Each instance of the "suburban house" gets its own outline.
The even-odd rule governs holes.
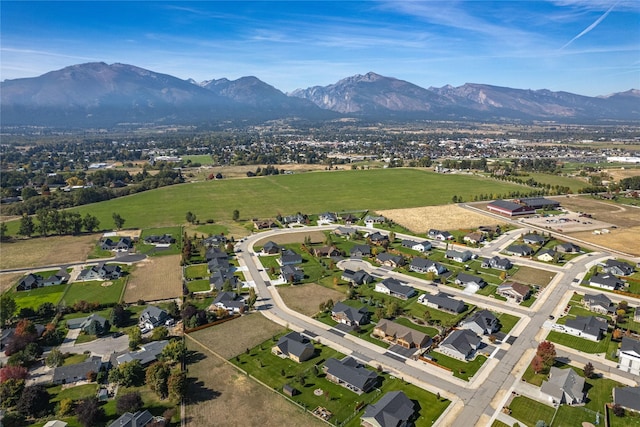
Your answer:
[[[409,249],[414,248],[412,247],[418,243],[412,240],[404,239],[402,240],[401,241],[401,246]]]
[[[351,283],[352,285],[357,286],[364,284],[372,283],[374,280],[373,276],[369,275],[366,271],[362,270],[355,271],[347,269],[343,271],[341,278],[343,280]]]
[[[510,255],[518,256],[522,257],[523,256],[531,256],[534,252],[532,248],[527,245],[511,245],[505,249],[505,252]]]
[[[215,259],[228,259],[228,255],[226,251],[223,250],[218,247],[212,247],[207,249],[205,253],[205,261],[209,262]]]
[[[500,225],[492,225],[488,226],[484,225],[478,226],[478,230],[482,233],[487,234],[500,234],[502,230],[501,229]]]
[[[463,237],[463,241],[472,244],[478,244],[484,241],[485,240],[485,236],[483,233],[479,232],[471,232]]]
[[[126,252],[130,250],[133,246],[133,242],[130,238],[126,237],[121,237],[118,241],[114,241],[110,238],[103,239],[100,243],[100,249],[105,250],[117,252]]]
[[[446,355],[462,361],[471,360],[481,344],[481,338],[476,333],[471,330],[465,329],[457,329],[452,332],[442,341],[437,349],[437,351]]]
[[[326,379],[334,383],[342,386],[354,392],[359,395],[367,392],[373,389],[378,381],[378,377],[375,372],[367,369],[353,358],[348,356],[340,360],[330,357],[324,364],[323,370],[326,374]]]
[[[345,224],[353,224],[358,222],[360,218],[350,213],[345,214],[347,215],[341,215],[341,220],[344,221]]]
[[[77,280],[80,281],[103,280],[114,280],[120,278],[122,274],[122,270],[120,266],[111,264],[99,263],[99,264],[82,270],[78,276]]]
[[[299,224],[305,224],[307,219],[305,216],[300,213],[297,213],[299,214],[281,217],[280,221],[282,225]]]
[[[93,312],[91,315],[85,317],[72,319],[67,320],[67,327],[70,329],[79,329],[86,333],[92,328],[92,323],[97,321],[96,329],[99,333],[96,335],[102,335],[109,332],[110,326],[109,321],[105,318]]]
[[[149,305],[142,311],[139,317],[139,325],[140,329],[146,329],[151,330],[156,327],[166,325],[171,319],[168,313],[164,310],[158,307],[151,305]]]
[[[463,301],[454,298],[450,295],[442,292],[437,293],[439,294],[434,295],[427,293],[423,294],[418,297],[418,303],[443,311],[456,314],[465,311],[465,305]]]
[[[279,254],[281,251],[281,247],[272,241],[267,241],[269,242],[266,242],[262,249],[262,254],[268,255]]]
[[[212,302],[211,307],[213,307],[226,310],[230,313],[243,313],[246,308],[246,304],[244,299],[237,296],[235,292],[219,292],[216,297]]]
[[[560,207],[560,203],[558,201],[550,199],[543,197],[529,197],[525,198],[521,198],[515,201],[526,206],[530,207],[534,209],[554,209]]]
[[[42,276],[31,273],[21,279],[18,284],[16,288],[17,291],[22,291],[35,289],[43,286],[43,280]]]
[[[356,228],[350,227],[339,226],[332,232],[335,234],[339,236],[345,237],[350,237],[354,236],[357,232]]]
[[[616,387],[612,389],[613,399],[613,403],[619,405],[627,410],[636,412],[640,412],[640,387]]]
[[[108,426],[109,427],[142,427],[146,426],[155,420],[154,416],[147,410],[139,411],[133,414],[129,412],[126,412]]]
[[[281,256],[278,262],[281,266],[296,265],[302,263],[302,256],[290,249],[285,249],[287,250],[282,251]]]
[[[381,319],[376,325],[373,331],[373,335],[382,339],[409,349],[414,348],[419,349],[431,347],[432,342],[431,338],[426,334],[416,330],[392,321],[385,319]]]
[[[628,276],[634,273],[634,266],[624,262],[613,259],[608,259],[605,263],[603,267],[604,272],[618,276]]]
[[[226,236],[222,235],[214,235],[203,239],[202,243],[205,248],[217,247],[221,248],[222,247],[227,243],[227,239]]]
[[[491,257],[493,258],[484,259],[481,265],[481,268],[491,268],[505,271],[511,269],[513,266],[510,260],[506,258],[502,258],[497,256]]]
[[[405,264],[404,256],[391,254],[386,252],[377,254],[376,261],[385,266],[396,268]]]
[[[412,249],[421,252],[425,252],[431,250],[432,246],[432,244],[428,241],[423,241],[421,242],[414,242],[414,245],[410,248]]]
[[[525,234],[523,237],[523,241],[525,244],[534,245],[543,245],[546,241],[545,237],[539,234],[533,233],[528,233],[530,234]]]
[[[536,256],[537,259],[541,261],[548,262],[552,262],[555,258],[557,254],[558,253],[551,249],[541,249]]]
[[[334,246],[325,246],[318,248],[314,248],[313,251],[315,257],[331,257],[340,256],[342,255],[341,251]]]
[[[334,223],[338,221],[338,220],[337,216],[333,213],[329,212],[325,212],[318,215],[318,225],[320,225],[320,223]]]
[[[350,252],[350,256],[353,257],[360,258],[364,256],[370,256],[371,254],[371,247],[368,245],[356,245],[351,248]]]
[[[581,247],[572,243],[568,242],[567,243],[559,244],[554,247],[554,250],[560,253],[568,253],[566,254],[578,253],[581,251]]]
[[[157,361],[158,357],[162,352],[169,342],[168,340],[162,340],[160,341],[153,341],[142,345],[139,350],[131,352],[126,352],[122,354],[112,356],[111,360],[112,366],[118,366],[121,364],[133,361],[138,360],[143,367]]]
[[[514,282],[506,282],[499,286],[498,287],[496,293],[518,304],[525,300],[529,298],[531,294],[531,290],[529,286],[522,284]]]
[[[280,274],[280,278],[285,281],[289,283],[293,283],[301,281],[304,279],[304,271],[301,269],[291,265],[286,265],[281,267]]]
[[[623,336],[621,345],[618,351],[619,361],[618,368],[626,372],[628,372],[634,375],[640,375],[640,341],[630,337]]]
[[[372,244],[377,245],[382,245],[386,243],[389,243],[389,239],[388,235],[380,233],[381,232],[375,231],[377,232],[370,233],[367,237],[367,238]]]
[[[467,329],[472,331],[479,335],[488,335],[498,331],[500,327],[499,321],[498,320],[493,313],[485,309],[473,313],[471,317],[462,322],[460,326],[463,329]]]
[[[375,224],[381,224],[385,222],[386,220],[385,216],[380,216],[369,215],[365,216],[364,221],[366,227],[373,228]]]
[[[170,247],[170,245],[176,242],[175,238],[168,234],[164,234],[162,235],[151,235],[146,237],[143,241],[145,244],[152,245],[159,248],[165,248]]]
[[[334,321],[351,326],[358,326],[369,323],[369,318],[370,314],[366,306],[364,306],[357,308],[349,306],[341,302],[337,302],[332,309],[331,317]]]
[[[239,282],[238,277],[233,275],[233,272],[230,270],[214,270],[209,279],[210,287],[212,289],[214,288],[218,291],[222,291],[227,284],[231,289],[235,289]]]
[[[376,283],[374,291],[381,293],[405,300],[412,297],[416,292],[414,288],[410,286],[403,284],[397,280],[392,278],[388,278],[380,282]]]
[[[414,257],[409,265],[409,269],[416,272],[423,273],[427,273],[431,272],[435,275],[439,275],[447,272],[447,268],[442,265],[434,261],[419,257]]]
[[[221,257],[217,258],[212,258],[207,264],[208,273],[212,273],[216,271],[223,271],[227,272],[231,269],[231,265],[228,257]]]
[[[576,316],[575,319],[568,319],[565,324],[565,332],[571,335],[588,339],[594,341],[598,341],[602,339],[603,333],[607,331],[608,327],[607,321],[604,319],[591,316]]]
[[[58,272],[48,277],[43,279],[43,285],[48,286],[57,285],[67,283],[70,278],[69,274],[65,268],[60,268]]]
[[[462,286],[470,291],[474,289],[474,292],[486,286],[486,282],[480,277],[461,272],[456,276],[455,283],[457,285]]]
[[[615,312],[616,307],[608,297],[602,293],[594,295],[585,294],[583,297],[583,304],[588,310],[605,315],[611,314]]]
[[[535,209],[531,207],[508,201],[498,199],[488,204],[487,207],[488,210],[494,212],[511,217],[515,216],[535,214]]]
[[[623,286],[624,284],[622,280],[612,274],[605,274],[595,273],[591,278],[589,284],[591,286],[609,290],[613,291]]]
[[[254,219],[253,222],[254,228],[258,230],[268,229],[273,228],[278,228],[278,224],[272,220],[268,219],[269,220],[264,220]]]
[[[435,229],[430,229],[428,232],[428,237],[437,240],[445,241],[447,240],[451,240],[455,237],[452,234],[447,231],[443,231]]]
[[[308,339],[297,332],[293,331],[279,338],[277,344],[272,349],[272,353],[283,358],[288,358],[298,363],[304,362],[314,356],[315,350],[314,346]]]
[[[102,366],[101,356],[92,356],[84,362],[70,365],[57,367],[54,369],[52,382],[55,384],[68,384],[87,379],[87,375],[92,372],[97,374]]]
[[[547,381],[544,381],[541,387],[541,393],[545,394],[552,404],[567,404],[571,405],[583,403],[585,396],[584,389],[585,379],[576,373],[573,368],[563,369],[555,367],[551,367],[549,378]]]
[[[454,260],[454,261],[462,263],[467,261],[473,258],[473,254],[469,251],[468,250],[462,251],[451,250],[447,250],[445,253],[445,258]]]
[[[396,427],[409,426],[415,415],[415,404],[401,391],[393,391],[385,394],[377,403],[367,406],[361,420],[361,426],[366,427]]]

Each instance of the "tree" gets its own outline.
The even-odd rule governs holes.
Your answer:
[[[88,213],[87,213],[83,219],[82,220],[83,227],[85,228],[87,232],[91,233],[99,227],[100,222],[97,217],[94,216]]]
[[[38,316],[42,317],[43,318],[48,318],[52,317],[55,313],[56,311],[56,307],[53,303],[49,302],[44,302],[38,307],[37,312]]]
[[[588,362],[584,367],[583,372],[585,377],[589,379],[593,378],[594,374],[594,367],[591,362]]]
[[[397,303],[395,301],[391,301],[386,307],[386,311],[385,313],[387,318],[391,318],[391,317],[395,316],[398,311],[399,307]]]
[[[167,344],[161,353],[162,360],[173,363],[177,363],[183,360],[186,355],[187,350],[185,345],[182,340],[173,340]]]
[[[51,350],[49,354],[46,358],[46,365],[51,368],[54,368],[62,365],[64,361],[64,357],[62,353],[58,348],[55,348]]]
[[[621,329],[617,328],[612,332],[612,339],[617,341],[621,339],[623,335],[623,331]]]
[[[247,304],[250,309],[253,309],[257,300],[257,295],[255,289],[252,287],[250,287],[249,290],[249,296],[247,300]]]
[[[21,414],[16,412],[6,412],[2,420],[3,427],[22,427],[27,424],[25,421],[25,417]]]
[[[34,232],[34,226],[33,219],[29,216],[25,214],[26,215],[23,215],[20,221],[20,225],[19,227],[18,234],[26,237],[30,237]]]
[[[536,355],[532,360],[531,363],[531,367],[533,371],[537,374],[541,372],[544,368],[544,366],[542,360],[540,356]]]
[[[0,222],[0,240],[4,241],[5,240],[9,237],[7,233],[8,233],[8,228],[5,222]]]
[[[192,224],[193,224],[196,222],[197,218],[195,214],[194,214],[190,211],[189,210],[186,214],[186,221]]]
[[[170,301],[167,307],[167,312],[168,312],[170,316],[174,317],[174,318],[179,316],[180,312],[179,308],[177,304],[173,299],[172,301]]]
[[[548,341],[544,341],[539,344],[536,355],[537,354],[542,360],[543,365],[545,370],[548,370],[553,365],[555,361],[556,353],[554,344]]]
[[[123,226],[125,222],[125,219],[117,213],[114,212],[112,215],[112,218],[114,222],[115,227],[119,230],[122,229]]]
[[[28,372],[26,368],[19,366],[7,366],[0,368],[0,383],[3,383],[9,380],[24,380],[28,377]]]
[[[144,406],[142,398],[138,391],[124,394],[118,397],[116,401],[116,408],[117,414],[121,415],[126,412],[134,413],[140,410]]]
[[[68,398],[65,398],[60,401],[58,412],[58,415],[62,417],[66,417],[72,415],[73,413],[74,407],[74,403],[72,399]]]
[[[0,327],[4,326],[8,320],[12,318],[17,308],[16,302],[12,296],[8,293],[5,293],[0,296]]]
[[[25,387],[16,406],[17,411],[24,416],[38,418],[43,416],[48,412],[50,396],[46,389],[43,385],[34,385]]]
[[[171,373],[168,380],[168,389],[169,397],[175,400],[179,400],[184,397],[187,389],[187,381],[186,372],[181,371]]]
[[[163,340],[167,338],[169,334],[168,329],[164,326],[160,326],[155,328],[154,328],[152,333],[151,340],[152,341],[156,341]]]
[[[142,334],[140,329],[136,326],[135,326],[130,329],[128,334],[129,336],[129,349],[134,350],[138,347],[142,341]]]
[[[232,218],[234,221],[238,221],[240,216],[240,214],[239,209],[238,211],[237,209],[233,211],[233,215]]]
[[[124,326],[130,315],[130,314],[123,304],[118,304],[113,307],[111,312],[110,319],[111,323],[115,326],[119,328]]]
[[[388,239],[390,243],[393,243],[395,241],[396,237],[396,236],[395,232],[391,231],[388,235]]]
[[[149,367],[146,372],[145,381],[148,387],[163,399],[167,397],[168,393],[168,387],[167,383],[170,373],[169,366],[162,362],[156,362]]]
[[[144,369],[138,359],[132,361],[123,363],[109,372],[109,382],[115,382],[125,387],[140,385],[144,376]]]
[[[8,379],[8,380],[0,384],[0,407],[4,408],[8,408],[16,405],[24,389],[25,383],[25,379]]]
[[[78,420],[84,427],[88,427],[96,425],[97,421],[104,416],[104,410],[100,407],[98,402],[96,398],[92,397],[88,397],[80,401],[76,408],[76,413]]]

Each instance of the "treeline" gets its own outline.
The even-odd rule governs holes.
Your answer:
[[[88,213],[83,218],[78,212],[60,211],[48,208],[44,208],[37,211],[35,216],[36,222],[33,217],[25,214],[21,217],[18,233],[20,235],[28,237],[37,232],[42,236],[46,236],[52,233],[60,235],[72,234],[76,235],[81,233],[83,229],[90,233],[98,229],[100,222],[98,218]]]
[[[506,175],[498,176],[492,175],[493,178],[503,181],[508,181],[541,189],[533,195],[539,196],[548,195],[552,195],[571,194],[571,190],[569,186],[554,185],[547,183],[541,183],[532,178],[524,179],[518,176]],[[519,194],[511,197],[522,197],[526,194]],[[520,193],[516,191],[510,193]]]
[[[640,190],[640,176],[636,176],[632,177],[626,178],[620,180],[620,188],[623,190]]]
[[[255,172],[248,171],[246,174],[249,177],[260,176],[264,176],[284,174],[285,170],[283,169],[280,170],[276,168],[272,165],[267,165],[265,168],[257,167]]]

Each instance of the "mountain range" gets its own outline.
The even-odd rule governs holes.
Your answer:
[[[523,121],[542,120],[566,122],[640,121],[640,91],[635,89],[607,96],[593,97],[546,90],[526,90],[470,83],[457,87],[423,88],[409,82],[373,73],[348,77],[331,85],[299,89],[287,94],[252,76],[231,81],[225,78],[198,83],[124,64],[87,63],[49,72],[38,77],[7,80],[0,83],[0,110],[3,128],[14,126],[42,126],[58,128],[88,128],[130,125],[166,125],[189,124],[201,126],[214,125],[225,122],[260,122],[277,119],[290,119],[318,121],[349,117],[365,120],[436,120]]]

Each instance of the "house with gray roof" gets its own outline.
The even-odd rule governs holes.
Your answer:
[[[367,406],[361,420],[362,427],[398,427],[409,426],[416,415],[415,404],[401,391],[393,391],[387,393],[374,404]]]
[[[106,250],[118,252],[126,252],[133,247],[133,241],[128,237],[121,237],[117,242],[112,240],[111,238],[106,238],[101,241],[100,246],[101,250]]]
[[[312,343],[305,337],[304,337],[298,332],[293,331],[279,338],[277,344],[272,349],[272,353],[280,357],[288,358],[298,363],[303,362],[313,357],[315,353],[315,349]]]
[[[494,257],[483,260],[481,267],[484,268],[491,268],[505,271],[511,269],[513,266],[510,260],[506,258],[502,258],[495,255]]]
[[[376,284],[374,290],[374,291],[388,295],[405,300],[412,297],[416,294],[416,290],[412,287],[408,285],[404,284],[397,280],[392,278],[388,278]]]
[[[473,253],[467,250],[463,251],[451,250],[447,250],[445,253],[445,258],[453,260],[462,263],[467,261],[473,258]]]
[[[78,276],[77,280],[80,281],[103,280],[114,280],[120,278],[122,274],[121,266],[112,264],[99,263],[99,264],[87,268],[82,270]]]
[[[567,253],[569,254],[574,253],[578,253],[581,251],[581,247],[572,243],[568,242],[566,243],[559,244],[554,247],[555,251],[559,252],[560,253]]]
[[[612,291],[617,289],[623,286],[624,282],[614,275],[612,274],[607,274],[595,273],[591,278],[589,282],[589,286],[605,289]]]
[[[450,295],[440,291],[438,294],[434,295],[427,293],[420,295],[417,301],[421,304],[443,311],[457,314],[463,312],[465,309],[465,303],[462,301],[454,298]]]
[[[589,310],[598,313],[606,315],[611,314],[615,312],[616,306],[606,295],[601,293],[596,295],[585,294],[583,297],[583,305]]]
[[[228,259],[229,255],[226,251],[218,247],[209,247],[205,253],[205,259],[208,263],[209,262],[215,259]]]
[[[520,203],[532,208],[537,209],[552,209],[560,207],[560,202],[550,199],[543,197],[524,197],[526,198],[521,198],[516,201]]]
[[[142,345],[139,350],[131,352],[127,352],[117,355],[111,359],[112,365],[116,366],[136,360],[138,360],[143,367],[157,360],[159,355],[160,355],[169,342],[168,340],[162,340],[160,341],[153,341]]]
[[[304,271],[301,269],[291,265],[286,265],[281,268],[280,275],[281,279],[282,279],[289,283],[293,283],[301,281],[304,279]]]
[[[561,256],[555,251],[551,249],[542,249],[536,254],[536,258],[541,261],[548,262],[552,262],[558,255],[558,260]]]
[[[357,231],[356,229],[352,227],[339,226],[332,232],[335,234],[342,237],[347,237],[347,238],[351,237],[355,235]]]
[[[604,272],[618,276],[628,276],[634,273],[635,269],[633,265],[614,259],[608,259],[605,263],[603,267]]]
[[[60,268],[58,272],[48,277],[43,280],[43,285],[46,286],[60,285],[61,284],[67,283],[70,278],[69,274],[65,268]]]
[[[235,289],[240,282],[237,276],[235,276],[231,270],[215,270],[211,275],[209,279],[210,287],[214,288],[218,291],[222,291],[227,283],[228,283],[231,289]]]
[[[142,311],[139,317],[139,323],[140,329],[152,329],[159,326],[165,325],[167,321],[171,319],[168,313],[164,310],[158,307],[151,305],[149,305]]]
[[[364,219],[365,226],[370,227],[368,228],[373,228],[375,224],[381,224],[385,222],[386,218],[383,216],[370,215],[366,215]]]
[[[144,243],[150,245],[160,248],[166,248],[177,241],[169,234],[164,234],[162,235],[150,235],[144,238]]]
[[[414,242],[414,245],[410,248],[413,250],[419,251],[420,252],[424,252],[428,251],[432,249],[432,245],[431,242],[425,240],[425,241],[418,242]]]
[[[386,241],[388,244],[389,240],[389,239],[388,235],[380,233],[379,231],[375,231],[377,232],[370,233],[367,237],[368,240],[372,243],[376,245],[383,245]]]
[[[351,257],[360,258],[364,256],[370,256],[371,254],[371,247],[368,245],[354,245],[350,250],[350,255]]]
[[[281,251],[281,247],[273,241],[269,241],[264,244],[264,245],[262,249],[262,253],[271,255],[280,253]]]
[[[98,373],[102,365],[101,357],[93,356],[83,362],[75,364],[57,367],[54,370],[52,380],[53,384],[68,384],[87,379],[87,375],[92,372]]]
[[[342,274],[341,279],[345,281],[350,282],[352,285],[357,286],[364,284],[372,283],[374,280],[373,276],[372,276],[363,270],[359,270],[355,271],[347,269],[345,269]]]
[[[534,233],[530,233],[523,236],[523,240],[525,244],[536,245],[543,245],[546,241],[545,237],[539,234]]]
[[[365,305],[359,308],[349,306],[341,302],[337,302],[332,309],[331,317],[334,321],[351,326],[358,326],[369,323],[370,314],[368,309]]]
[[[416,272],[421,273],[432,273],[437,276],[446,273],[448,270],[441,264],[425,258],[418,257],[414,257],[409,265],[409,269]]]
[[[505,249],[505,252],[510,255],[517,256],[530,256],[534,253],[533,249],[529,246],[525,244],[526,245],[511,245]]]
[[[377,254],[376,260],[382,265],[394,268],[404,265],[405,261],[401,255],[396,255],[385,252]]]
[[[202,243],[205,248],[209,248],[216,247],[221,248],[227,243],[227,239],[226,236],[222,235],[213,235],[204,239],[203,239]]]
[[[129,412],[126,412],[113,422],[107,426],[110,427],[144,427],[154,421],[154,416],[147,410],[139,411],[133,414]]]
[[[101,335],[108,332],[109,332],[110,326],[109,321],[105,318],[93,312],[91,315],[85,317],[72,319],[67,320],[67,327],[70,329],[79,329],[84,332],[87,332],[91,326],[93,322],[97,323],[96,327],[96,331],[101,332],[97,335]]]
[[[16,288],[17,291],[22,291],[36,289],[36,288],[44,286],[42,276],[31,273],[21,279],[18,284]]]
[[[640,387],[615,387],[612,392],[613,394],[613,403],[619,405],[628,410],[636,412],[640,412]]]
[[[227,271],[230,270],[231,266],[229,260],[226,256],[225,258],[214,258],[210,260],[207,264],[207,269],[209,273],[212,273],[219,270],[223,271]]]
[[[230,313],[243,313],[246,309],[246,303],[244,299],[240,297],[234,292],[219,292],[215,299],[212,301],[211,307],[219,308],[226,310]]]
[[[471,330],[479,335],[488,335],[498,331],[500,327],[499,321],[498,320],[493,313],[488,310],[484,309],[475,312],[473,315],[461,323],[461,328]]]
[[[584,389],[585,379],[576,373],[573,368],[563,369],[555,367],[551,367],[549,378],[547,381],[544,381],[541,387],[541,392],[546,395],[549,400],[552,404],[567,404],[571,405],[583,403],[585,396]]]
[[[429,238],[431,238],[437,240],[445,241],[447,240],[451,240],[455,237],[452,234],[447,231],[443,231],[435,229],[430,229],[427,234]]]
[[[373,389],[378,381],[378,377],[376,373],[366,368],[352,357],[347,356],[341,360],[330,358],[324,364],[323,370],[326,374],[326,379],[334,383],[342,386],[354,392],[359,395],[367,392]]]
[[[450,333],[438,346],[437,351],[446,355],[462,361],[470,360],[474,357],[475,353],[480,347],[481,343],[481,339],[474,331],[467,329],[457,329]]]
[[[628,372],[634,375],[640,375],[640,341],[634,338],[623,336],[621,344],[618,353],[619,359],[618,368],[626,372]]]
[[[290,249],[285,249],[287,250],[282,251],[281,256],[278,262],[281,266],[294,265],[301,264],[303,260],[301,255]]]
[[[604,333],[607,331],[608,327],[607,320],[593,316],[576,316],[575,319],[569,319],[565,322],[564,329],[565,332],[571,335],[588,339],[594,341],[598,341],[602,338]]]
[[[455,284],[462,286],[466,289],[473,290],[474,292],[480,289],[485,287],[487,283],[481,277],[461,272],[456,275]]]

